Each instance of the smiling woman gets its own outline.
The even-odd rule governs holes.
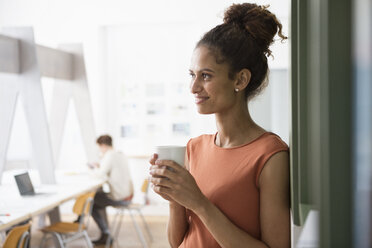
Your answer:
[[[278,136],[265,130],[254,122],[249,113],[247,102],[259,93],[266,86],[268,69],[267,57],[271,55],[270,47],[277,33],[282,39],[287,39],[281,32],[282,26],[275,16],[264,6],[246,3],[233,5],[225,12],[224,23],[207,32],[197,44],[192,57],[190,69],[191,80],[190,91],[194,94],[198,112],[202,114],[215,114],[218,133],[211,135],[202,135],[188,141],[184,168],[173,161],[159,160],[155,153],[150,161],[152,165],[150,171],[154,191],[170,202],[170,217],[168,225],[168,238],[172,247],[290,247],[289,182],[288,147]]]
[[[235,96],[234,85],[233,80],[228,77],[229,67],[224,63],[220,64],[216,63],[215,57],[206,46],[202,46],[195,49],[192,59],[190,73],[192,78],[191,91],[195,97],[195,103],[197,104],[198,112],[202,114],[209,114],[223,111],[224,109],[229,108],[235,103],[237,99]],[[246,69],[244,76],[246,77],[250,77],[250,72]]]

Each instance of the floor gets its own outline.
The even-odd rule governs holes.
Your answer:
[[[138,216],[136,216],[137,221],[140,225],[148,242],[150,242],[149,247],[154,248],[166,248],[170,247],[167,240],[166,235],[166,225],[168,217],[166,216],[144,216],[148,224],[153,237],[153,241],[151,243]],[[132,223],[130,218],[127,214],[124,218],[124,222],[120,229],[120,233],[118,239],[116,243],[113,247],[127,248],[138,248],[143,247]],[[39,246],[41,240],[42,234],[37,228],[38,219],[33,219],[33,225],[31,243],[31,248],[35,248]],[[95,223],[91,219],[88,229],[88,234],[92,240],[96,239],[99,235],[99,231]],[[67,247],[70,248],[87,247],[83,239],[81,239],[70,243]],[[63,221],[70,221],[75,219],[76,217],[72,215],[66,215],[61,216]],[[48,248],[57,247],[51,244],[48,244]],[[112,220],[112,215],[109,215],[109,220],[113,221]]]

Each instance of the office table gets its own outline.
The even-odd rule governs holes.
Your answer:
[[[30,172],[31,179],[33,182],[36,192],[40,192],[44,194],[29,196],[20,196],[19,192],[14,179],[14,175],[20,173],[20,171],[6,171],[3,175],[3,183],[0,187],[0,232],[14,225],[38,215],[54,210],[63,203],[73,199],[84,193],[95,190],[103,185],[106,181],[93,176],[86,172],[71,172],[57,171],[56,176],[57,184],[53,185],[43,185],[39,184],[34,180],[36,172]]]

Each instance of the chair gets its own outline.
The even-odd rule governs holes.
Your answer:
[[[132,203],[128,205],[122,206],[114,206],[117,210],[114,219],[112,223],[112,232],[113,236],[108,239],[106,243],[106,248],[110,247],[111,241],[113,237],[115,239],[113,241],[117,240],[124,215],[124,211],[128,211],[135,228],[137,234],[144,248],[148,248],[149,247],[143,234],[135,218],[133,213],[136,212],[140,217],[143,223],[151,243],[153,238],[147,223],[141,211],[144,206],[149,204],[148,197],[149,180],[146,178],[142,184],[141,190],[144,194],[145,198],[145,203],[143,204]]]
[[[24,224],[26,225],[18,226],[14,227],[8,234],[2,247],[5,248],[26,248],[28,245],[30,239],[30,235],[29,231],[30,227],[30,224]]]
[[[42,229],[44,233],[40,246],[42,248],[45,244],[48,238],[48,234],[56,239],[61,247],[65,247],[65,244],[80,238],[84,238],[89,248],[93,248],[92,243],[87,233],[86,229],[87,225],[84,225],[84,217],[87,217],[89,223],[89,218],[91,214],[95,192],[89,192],[78,197],[73,207],[73,212],[79,216],[79,221],[74,223],[66,222],[58,222]]]

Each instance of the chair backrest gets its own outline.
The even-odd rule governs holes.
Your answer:
[[[28,241],[29,237],[29,233],[28,231],[30,227],[30,224],[24,224],[26,225],[17,226],[12,229],[7,236],[3,245],[3,248],[19,248],[17,247],[23,248],[27,246]]]
[[[144,194],[144,203],[145,205],[149,205],[150,204],[150,200],[148,195],[149,183],[149,179],[148,178],[144,179],[144,180],[141,187],[141,192],[145,193]]]
[[[146,194],[147,194],[149,186],[149,181],[147,177],[145,180],[144,178],[144,180],[141,187],[141,191]]]
[[[78,215],[88,215],[90,214],[91,206],[92,205],[95,193],[96,192],[89,192],[82,195],[81,195],[77,198],[73,207],[73,212]]]

